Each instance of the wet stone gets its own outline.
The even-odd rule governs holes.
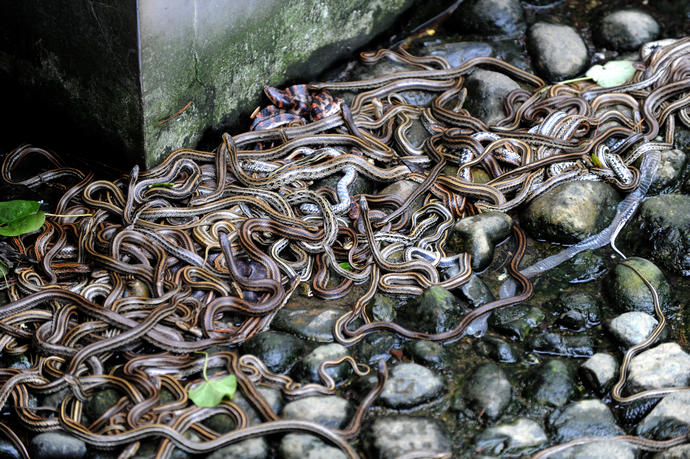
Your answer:
[[[665,451],[660,452],[653,456],[653,459],[690,459],[690,444],[686,444],[684,445],[676,446]]]
[[[645,351],[634,357],[631,361],[629,367],[628,381],[634,390],[658,389],[668,387],[682,387],[690,384],[690,355],[683,350],[677,343],[670,342],[661,344]]]
[[[677,436],[686,434],[690,428],[690,391],[681,391],[666,395],[638,425],[636,429],[636,434],[649,438],[660,440],[668,439]]]
[[[637,450],[634,446],[626,442],[618,440],[601,440],[586,443],[586,444],[574,446],[563,451],[550,456],[555,459],[593,459],[591,458],[604,459],[612,458],[621,459],[635,459],[638,457]]]
[[[395,195],[404,201],[419,187],[419,183],[409,180],[399,180],[385,187],[378,192],[379,195]],[[408,208],[411,214],[415,212],[421,208],[424,200],[424,196],[420,196],[411,203]]]
[[[10,442],[4,439],[0,439],[0,459],[22,459],[22,456],[15,446]]]
[[[531,330],[538,327],[543,321],[545,317],[544,312],[539,308],[532,306],[521,304],[516,306],[494,310],[489,321],[490,325],[497,331],[506,333],[519,339],[524,340],[529,335]]]
[[[395,459],[407,453],[412,453],[416,451],[435,452],[439,453],[451,451],[451,444],[441,425],[435,419],[407,416],[377,417],[372,423],[369,429],[363,429],[364,444],[371,457],[376,457],[382,459]]]
[[[333,344],[323,345],[316,348],[295,365],[292,372],[299,378],[313,382],[322,382],[317,370],[323,361],[333,361],[349,355],[347,348],[334,342]],[[351,374],[351,368],[346,361],[336,366],[328,367],[325,371],[337,382],[346,379]]]
[[[555,411],[549,418],[549,424],[554,434],[551,439],[555,443],[561,443],[566,442],[583,437],[606,437],[620,435],[624,433],[622,429],[616,425],[615,418],[607,406],[599,400],[584,400],[571,403],[562,409]]]
[[[387,360],[391,358],[390,350],[398,349],[402,346],[401,341],[397,334],[386,331],[376,331],[366,336],[358,342],[355,348],[359,357],[358,361],[363,361],[371,365],[380,360]]]
[[[644,341],[652,332],[656,327],[658,323],[657,319],[643,312],[633,311],[618,316],[606,323],[608,329],[618,341],[626,347],[631,347]]]
[[[516,82],[505,75],[501,73],[479,69],[475,69],[467,78],[465,85],[468,91],[468,93],[465,103],[465,108],[474,116],[480,119],[490,125],[502,120],[506,115],[503,103],[506,95],[512,91],[520,88]]]
[[[538,72],[550,81],[555,82],[574,77],[585,69],[589,61],[587,47],[575,28],[566,25],[552,24],[541,22],[532,25],[527,32],[529,51]]]
[[[85,457],[87,450],[84,442],[70,435],[59,431],[38,434],[32,438],[29,447],[31,453],[31,457],[37,459],[68,459]]]
[[[507,214],[500,212],[487,212],[478,215],[464,218],[455,224],[448,247],[455,253],[468,252],[472,257],[472,271],[480,271],[486,268],[492,261],[495,246],[509,235],[512,227],[512,220]]]
[[[486,335],[483,336],[481,340],[474,340],[474,346],[478,353],[501,363],[514,363],[518,361],[520,355],[518,350],[508,342],[496,336]]]
[[[557,407],[565,405],[575,393],[575,382],[572,372],[566,363],[560,360],[552,360],[547,362],[536,371],[533,378],[534,382],[531,389],[532,398],[540,404],[553,406]]]
[[[257,389],[268,405],[276,413],[280,413],[283,406],[282,392],[277,389],[266,387],[258,387]],[[240,391],[237,391],[232,399],[233,403],[237,404],[247,415],[249,425],[255,425],[261,422],[260,416],[254,407],[244,396]],[[235,424],[231,417],[227,415],[219,414],[208,419],[205,424],[219,433],[225,433],[235,428]]]
[[[389,296],[378,293],[377,292],[367,306],[370,312],[370,317],[375,321],[394,321],[396,313],[395,312],[396,300]]]
[[[636,50],[645,43],[655,40],[659,33],[659,25],[652,16],[642,11],[636,10],[620,10],[609,13],[603,17],[597,29],[598,40],[606,47],[618,51],[632,51]]]
[[[265,365],[273,372],[278,373],[283,373],[287,371],[292,367],[304,348],[304,344],[300,339],[288,334],[269,330],[265,332],[258,334],[251,338],[243,344],[242,349],[244,353],[252,354],[260,358]]]
[[[484,413],[489,419],[493,420],[498,419],[510,402],[512,395],[512,387],[505,374],[499,366],[491,363],[487,363],[479,366],[464,385],[463,394],[468,407],[476,413]]]
[[[476,274],[472,274],[467,282],[460,287],[460,291],[464,299],[474,308],[493,301],[495,298],[491,291],[481,279]]]
[[[536,451],[537,448],[546,443],[548,439],[544,431],[539,424],[529,419],[521,418],[509,424],[503,424],[488,428],[479,434],[475,440],[475,451],[480,454],[485,454],[494,456],[499,455],[527,455]]]
[[[428,288],[418,297],[410,301],[402,308],[405,312],[398,314],[399,320],[402,324],[414,329],[430,333],[441,333],[452,329],[460,320],[464,314],[464,310],[462,302],[446,289],[438,286],[433,286]]]
[[[580,372],[583,376],[583,379],[587,382],[589,386],[601,393],[605,391],[610,383],[612,383],[617,376],[618,368],[618,364],[615,358],[609,354],[605,353],[596,353],[581,365]]]
[[[562,265],[564,267],[559,271],[559,275],[563,272],[563,277],[573,284],[589,282],[598,278],[607,270],[606,266],[602,257],[591,251],[587,250],[579,253],[570,260]]]
[[[275,318],[272,323],[272,327],[279,330],[295,334],[305,339],[324,343],[329,342],[333,342],[333,328],[336,321],[343,313],[343,310],[326,307],[284,307],[277,313]]]
[[[285,405],[282,412],[282,416],[286,419],[294,419],[306,421],[312,421],[330,428],[337,429],[344,427],[347,423],[353,411],[351,404],[346,400],[337,396],[309,396],[291,402]]]
[[[598,301],[591,295],[585,292],[569,292],[560,294],[555,305],[557,309],[561,314],[556,322],[560,325],[571,330],[580,330],[594,326],[601,322],[601,309]]]
[[[523,211],[521,221],[526,229],[533,237],[553,242],[572,244],[602,231],[611,221],[615,215],[619,197],[614,188],[604,182],[582,181],[575,181],[562,184],[533,200]]]
[[[405,347],[416,361],[421,363],[439,366],[443,366],[443,363],[446,358],[446,352],[443,346],[439,343],[423,340],[418,340],[407,343]]]
[[[379,399],[383,405],[393,408],[408,408],[416,406],[431,400],[435,398],[444,390],[445,384],[439,375],[428,369],[420,365],[412,363],[402,363],[392,368],[390,375],[385,384]]]
[[[616,265],[609,277],[609,286],[607,290],[612,305],[618,311],[623,312],[640,311],[651,315],[655,314],[653,298],[651,291],[640,277],[631,269],[625,266],[630,265],[637,269],[655,288],[659,297],[660,306],[664,314],[668,314],[672,299],[671,288],[662,271],[648,260],[636,257],[631,257]]]
[[[106,412],[110,408],[115,405],[122,396],[117,390],[111,389],[105,389],[97,392],[84,403],[84,415],[92,422],[93,422]]]
[[[668,149],[660,152],[660,160],[648,193],[651,196],[658,194],[665,194],[675,191],[680,185],[683,172],[687,162],[687,156],[681,149]]]
[[[269,457],[269,448],[265,438],[261,437],[256,438],[251,438],[217,449],[206,457],[206,459],[240,458],[247,459],[264,459]]]
[[[523,8],[518,0],[472,0],[466,4],[463,8],[459,8],[450,20],[454,22],[464,31],[469,31],[478,33],[484,35],[501,35],[513,37],[519,34],[525,30],[525,21]]]
[[[338,448],[328,445],[318,437],[306,434],[291,433],[284,436],[280,443],[279,449],[282,459],[346,459],[346,455]]]
[[[495,56],[491,44],[484,42],[456,42],[454,43],[445,43],[432,45],[424,47],[421,51],[422,54],[426,54],[434,56],[440,56],[445,58],[451,66],[455,67],[459,66],[470,59],[478,57],[488,57]]]
[[[549,332],[545,332],[538,335],[532,336],[529,341],[529,345],[537,352],[570,357],[588,357],[594,354],[593,349],[594,343],[591,337],[583,335],[565,335]]]

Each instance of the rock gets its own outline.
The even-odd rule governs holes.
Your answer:
[[[600,440],[590,442],[572,447],[551,456],[554,459],[606,459],[610,458],[623,459],[635,459],[638,457],[637,450],[634,446],[626,442],[618,440]]]
[[[419,183],[409,180],[399,180],[387,186],[378,192],[379,195],[393,195],[398,197],[404,201],[419,187]],[[423,195],[417,198],[409,205],[408,209],[410,213],[414,213],[422,207],[424,199]]]
[[[405,454],[409,454],[419,450],[430,453],[437,453],[450,452],[451,444],[446,434],[441,426],[435,419],[405,416],[392,416],[390,417],[379,417],[374,420],[369,429],[363,429],[364,445],[369,453],[368,457],[374,457],[382,459],[395,459]]]
[[[394,321],[396,314],[395,310],[396,300],[389,296],[377,292],[367,306],[370,312],[370,317],[376,321]]]
[[[81,458],[86,456],[87,451],[85,442],[82,441],[62,431],[54,431],[39,434],[33,437],[30,442],[29,448],[32,454],[31,458],[40,459],[66,459]]]
[[[334,361],[349,355],[347,348],[334,342],[333,344],[323,345],[316,348],[294,366],[293,372],[298,378],[314,382],[322,382],[321,378],[318,373],[318,369],[322,362],[327,361]],[[344,362],[339,365],[326,368],[326,371],[336,382],[344,380],[350,375],[351,369],[348,363]]]
[[[433,365],[441,366],[446,357],[446,352],[443,346],[439,343],[425,340],[418,340],[407,343],[405,347],[417,362]]]
[[[115,405],[122,396],[117,390],[108,388],[109,389],[104,389],[97,392],[86,401],[84,405],[84,413],[89,420],[93,422],[103,414],[110,408]]]
[[[317,423],[333,429],[339,429],[345,426],[348,422],[353,410],[352,405],[346,400],[338,396],[314,396],[304,397],[286,404],[281,415],[286,419],[293,419],[316,422]]]
[[[607,291],[612,304],[616,310],[623,312],[640,311],[655,316],[653,297],[650,290],[636,272],[625,266],[630,265],[637,269],[655,288],[659,298],[661,310],[667,315],[670,311],[672,297],[670,284],[666,280],[661,270],[648,260],[636,257],[630,257],[616,265],[609,278],[609,287]]]
[[[506,117],[503,103],[506,95],[512,91],[520,88],[518,84],[507,76],[501,73],[479,69],[475,69],[467,78],[465,83],[468,93],[465,103],[465,108],[473,115],[489,125],[494,124]]]
[[[690,444],[686,444],[684,445],[679,445],[662,452],[658,453],[652,457],[654,459],[690,459]]]
[[[529,344],[536,352],[572,357],[588,357],[593,355],[593,349],[594,345],[593,341],[589,336],[577,335],[562,335],[557,333],[547,332],[530,337]]]
[[[551,82],[555,82],[574,77],[584,71],[589,62],[587,47],[575,28],[564,25],[537,22],[530,27],[527,34],[529,51],[538,72]]]
[[[510,402],[512,395],[512,387],[505,374],[499,366],[491,363],[487,363],[479,366],[465,384],[463,388],[464,398],[471,409],[476,413],[484,413],[489,419],[494,420],[498,418],[503,412]]]
[[[562,409],[555,411],[549,418],[549,424],[554,433],[551,439],[553,443],[562,443],[583,437],[606,437],[620,435],[624,434],[623,430],[617,426],[613,415],[607,406],[602,402],[598,400],[584,400],[573,402]]]
[[[420,365],[412,363],[402,363],[392,368],[389,378],[386,382],[379,399],[384,405],[393,408],[408,408],[416,406],[428,401],[438,396],[443,390],[445,385],[440,376],[428,369]]]
[[[468,31],[475,32],[484,35],[501,35],[513,37],[525,31],[525,26],[524,12],[520,3],[518,0],[473,0],[463,7],[458,9],[457,12],[449,19],[462,28],[463,32]]]
[[[581,365],[580,370],[584,380],[594,389],[600,393],[602,393],[607,389],[609,384],[613,382],[617,376],[618,368],[618,364],[615,358],[609,354],[605,353],[596,353]]]
[[[502,363],[514,363],[518,361],[519,357],[519,351],[509,343],[497,336],[492,336],[489,334],[485,334],[482,339],[474,341],[474,346],[478,353]]]
[[[660,151],[660,161],[654,176],[654,178],[647,194],[651,196],[659,194],[666,194],[677,190],[681,183],[683,172],[687,162],[687,156],[681,149],[669,149]]]
[[[347,457],[340,449],[329,445],[316,436],[305,434],[290,433],[284,436],[279,447],[280,454],[283,459],[346,459]]]
[[[274,413],[280,413],[283,406],[282,392],[278,389],[266,387],[258,387],[257,389],[260,394]],[[240,391],[236,391],[232,401],[240,407],[247,415],[249,425],[255,425],[262,422],[260,416],[254,407],[244,396]],[[207,425],[219,433],[225,433],[235,428],[234,420],[227,415],[221,414],[210,417],[206,422]]]
[[[531,330],[538,327],[543,321],[545,317],[544,312],[539,308],[527,305],[521,304],[511,307],[494,310],[489,320],[492,327],[498,331],[504,332],[516,337],[520,340],[524,340],[529,334]]]
[[[301,340],[289,334],[269,330],[252,337],[243,344],[242,349],[244,353],[253,354],[260,358],[265,365],[273,372],[278,373],[283,373],[289,370],[294,364],[297,358],[301,355],[304,345]]]
[[[453,43],[445,43],[432,45],[423,47],[420,53],[435,56],[444,57],[452,67],[456,67],[475,57],[495,56],[491,44],[484,42],[455,42]]]
[[[329,307],[283,307],[276,315],[272,323],[272,328],[294,334],[308,340],[324,343],[333,342],[333,328],[336,321],[345,311]]]
[[[601,309],[598,301],[591,295],[585,292],[567,292],[560,294],[555,304],[557,310],[562,312],[556,322],[565,328],[577,331],[594,326],[601,322]]]
[[[23,459],[23,457],[14,445],[9,441],[4,439],[0,439],[0,458],[5,459]]]
[[[479,454],[485,454],[493,456],[502,455],[517,455],[521,456],[528,455],[547,442],[548,438],[539,424],[529,419],[520,418],[509,424],[503,424],[488,428],[479,434],[475,440],[475,452]]]
[[[553,406],[557,407],[565,405],[575,393],[575,382],[570,368],[561,360],[550,360],[537,370],[534,376],[531,391],[532,398],[540,404]]]
[[[681,194],[669,194],[652,197],[643,202],[635,219],[629,224],[629,228],[624,235],[625,240],[636,253],[649,253],[652,259],[665,268],[685,276],[690,276],[690,196]]]
[[[359,357],[358,361],[363,361],[371,365],[380,360],[387,360],[391,358],[390,350],[402,348],[401,340],[396,333],[385,331],[377,331],[366,336],[360,341],[356,345],[357,354]]]
[[[636,429],[636,434],[649,438],[653,438],[658,440],[662,440],[685,434],[688,432],[690,424],[690,391],[681,391],[666,395],[642,421],[638,425]]]
[[[604,46],[610,49],[618,51],[632,51],[636,50],[643,44],[655,40],[659,33],[659,25],[652,16],[642,11],[636,10],[618,10],[605,15],[598,26],[598,38]]]
[[[535,199],[523,210],[521,221],[528,232],[537,239],[568,244],[576,243],[585,238],[598,233],[608,226],[615,215],[619,197],[617,192],[609,185],[603,182],[583,181],[574,181],[562,184]]]
[[[468,302],[471,307],[475,308],[484,304],[494,301],[495,298],[491,291],[481,279],[476,274],[472,274],[467,282],[460,287],[460,292],[462,293],[462,297]]]
[[[634,357],[631,361],[629,366],[628,381],[634,391],[686,386],[690,384],[690,355],[684,351],[677,343],[670,342],[661,344],[645,351]]]
[[[350,195],[353,196],[360,194],[369,194],[373,193],[375,184],[367,177],[360,173],[356,173],[353,181],[347,188]],[[322,187],[327,187],[335,189],[338,183],[342,178],[344,172],[342,173],[337,173],[315,182],[313,186],[315,190]]]
[[[596,279],[606,272],[607,267],[602,257],[592,251],[588,250],[579,253],[570,260],[564,263],[559,271],[559,276],[562,271],[564,279],[573,284],[589,282]],[[559,266],[553,270],[558,270]]]
[[[235,457],[235,458],[252,459],[264,459],[269,457],[269,447],[264,437],[259,437],[257,438],[250,438],[218,449],[205,457],[208,459],[221,459]]]
[[[607,327],[614,337],[626,347],[631,347],[644,341],[656,327],[658,322],[655,318],[645,313],[637,311],[633,311],[618,316],[606,323]]]
[[[500,212],[486,212],[481,214],[461,219],[455,224],[449,245],[449,249],[454,253],[467,252],[472,256],[472,268],[474,272],[484,270],[492,261],[495,245],[510,235],[512,220],[507,214]]]
[[[430,333],[441,333],[452,329],[460,320],[464,314],[464,308],[462,302],[447,290],[439,286],[432,286],[423,291],[422,295],[410,301],[402,308],[404,312],[397,315],[401,324],[409,326],[410,328]]]

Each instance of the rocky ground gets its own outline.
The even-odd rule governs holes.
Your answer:
[[[620,236],[619,247],[629,258],[623,261],[609,248],[585,252],[535,280],[536,294],[527,303],[494,312],[482,337],[466,337],[450,344],[404,340],[392,333],[376,332],[350,348],[333,342],[333,324],[362,292],[356,289],[344,299],[325,302],[305,294],[296,296],[276,315],[271,328],[244,343],[240,351],[257,355],[274,372],[289,374],[300,382],[318,381],[318,363],[348,355],[370,365],[385,358],[391,375],[373,410],[369,412],[358,442],[367,457],[398,458],[412,451],[423,451],[419,458],[450,451],[454,457],[514,457],[528,455],[546,447],[584,437],[603,438],[560,452],[557,457],[648,457],[669,458],[690,457],[690,445],[683,445],[655,455],[607,437],[630,434],[661,440],[684,434],[690,428],[690,391],[675,393],[646,402],[618,406],[610,397],[625,350],[645,340],[658,322],[649,290],[625,264],[631,264],[645,274],[659,292],[661,307],[668,320],[666,330],[651,347],[632,358],[626,387],[633,391],[690,385],[690,311],[690,184],[685,163],[690,149],[690,133],[678,125],[675,149],[664,153],[650,195]],[[579,76],[594,63],[633,56],[641,45],[652,40],[677,36],[683,30],[665,28],[663,17],[690,17],[685,2],[665,2],[668,10],[650,9],[642,1],[635,10],[600,7],[596,1],[521,2],[517,0],[467,0],[436,35],[417,40],[410,49],[414,52],[445,57],[454,66],[476,56],[496,56],[553,82]],[[524,267],[607,227],[623,195],[604,182],[571,182],[558,187],[511,214],[491,213],[458,221],[450,241],[473,254],[473,269],[479,273],[461,288],[451,292],[433,286],[417,298],[400,299],[378,294],[368,306],[374,319],[416,323],[416,329],[437,332],[451,328],[467,310],[492,300],[507,277],[506,265],[511,244],[502,244],[515,221],[530,234]],[[333,428],[345,427],[354,410],[350,399],[374,385],[376,376],[358,377],[345,364],[331,371],[340,388],[337,395],[284,400],[278,391],[263,389],[267,401],[286,419],[312,420]],[[310,435],[289,434],[279,438],[256,438],[223,448],[209,457],[312,459],[345,457],[339,450]],[[468,77],[466,109],[488,123],[503,116],[502,98],[519,84],[502,74],[479,69]],[[57,432],[35,435],[30,444],[35,458],[112,456],[87,449],[82,441]],[[325,78],[361,79],[401,69],[399,65],[384,62],[373,67],[351,64],[334,69]],[[118,399],[106,389],[92,398],[83,409],[94,420]],[[231,420],[216,416],[213,428],[220,433],[234,428]],[[19,457],[9,444],[0,439],[0,457]],[[394,185],[402,196],[415,184],[402,182]],[[148,457],[147,444],[134,457]],[[580,20],[593,10],[588,23]],[[248,405],[239,395],[235,403]],[[178,450],[173,457],[188,457]],[[419,92],[416,104],[426,96]]]

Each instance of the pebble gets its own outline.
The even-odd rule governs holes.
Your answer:
[[[116,389],[105,388],[107,389],[100,390],[86,400],[83,407],[85,416],[92,422],[96,421],[100,416],[117,403],[117,401],[123,396]]]
[[[598,26],[598,38],[602,45],[611,49],[619,51],[629,51],[636,50],[643,44],[655,40],[659,34],[659,25],[655,19],[650,15],[642,11],[630,9],[611,12],[603,17]]]
[[[397,301],[391,297],[377,292],[367,306],[372,318],[376,321],[394,321],[396,314],[395,308]]]
[[[528,337],[531,331],[539,326],[545,320],[545,315],[543,311],[536,307],[522,304],[511,307],[494,310],[489,320],[490,325],[497,331],[506,333],[511,336],[517,337],[521,341]]]
[[[571,399],[575,392],[575,382],[572,372],[566,363],[560,360],[550,360],[540,367],[534,374],[530,392],[532,399],[541,404],[557,407],[565,405]]]
[[[458,25],[462,27],[463,33],[467,30],[484,35],[500,35],[512,37],[516,36],[525,31],[525,15],[522,6],[518,0],[472,0],[462,7],[452,16],[451,21],[455,20]]]
[[[656,316],[652,293],[640,277],[631,269],[624,265],[630,265],[637,269],[656,289],[659,299],[661,309],[665,314],[669,314],[672,299],[671,288],[662,271],[650,261],[639,257],[630,257],[616,265],[609,276],[609,287],[606,291],[615,310],[622,312],[639,311]]]
[[[264,459],[269,457],[269,447],[264,437],[259,437],[257,438],[251,438],[217,449],[206,457],[206,459],[216,459],[233,458],[231,457],[246,459]]]
[[[369,454],[367,457],[375,457],[381,459],[395,459],[406,454],[410,454],[417,451],[429,453],[438,453],[451,452],[451,443],[441,425],[434,419],[422,417],[398,416],[376,418],[371,424],[370,428],[363,430],[364,443]]]
[[[529,344],[536,352],[571,357],[588,357],[594,354],[593,349],[594,343],[591,337],[584,335],[566,335],[550,332],[543,332],[539,334],[531,336],[529,340]]]
[[[690,391],[686,390],[666,395],[638,425],[636,429],[636,434],[649,438],[660,440],[668,439],[677,436],[686,434],[690,425]]]
[[[61,431],[54,431],[39,434],[33,437],[30,442],[29,448],[31,452],[31,457],[37,459],[78,459],[86,456],[87,451],[85,442],[66,433]]]
[[[619,201],[619,195],[612,186],[603,182],[583,181],[574,181],[562,184],[531,201],[523,211],[521,221],[524,227],[533,237],[551,242],[570,244],[576,243],[590,236],[598,233],[608,226],[615,215],[617,205]]]
[[[341,397],[333,395],[320,395],[304,397],[286,404],[282,412],[282,416],[286,419],[294,419],[315,422],[330,428],[337,429],[344,427],[347,423],[354,410],[352,406],[348,401]]]
[[[475,117],[479,118],[487,124],[492,125],[506,117],[503,103],[505,96],[512,91],[521,88],[516,82],[504,74],[487,70],[480,69],[476,69],[466,79],[465,86],[468,91],[467,97],[465,101],[465,108]]]
[[[624,434],[623,430],[617,426],[613,415],[607,406],[599,400],[583,400],[574,402],[556,411],[549,417],[549,425],[554,433],[551,439],[553,443],[562,443],[583,437],[606,437]]]
[[[284,436],[280,442],[279,451],[283,459],[346,459],[347,457],[340,449],[329,445],[319,438],[315,436],[306,434],[291,433]]]
[[[383,188],[378,194],[381,195],[395,195],[404,201],[419,187],[419,183],[409,180],[399,180]],[[408,207],[410,214],[414,213],[422,207],[424,199],[423,195],[414,200]]]
[[[286,306],[279,310],[272,323],[272,328],[294,334],[305,339],[323,343],[333,342],[333,328],[336,321],[344,312],[342,309],[337,309],[329,307],[312,307]]]
[[[486,363],[481,365],[476,369],[465,384],[463,389],[465,402],[476,413],[482,413],[491,420],[498,419],[510,402],[512,397],[512,386],[500,366],[490,363]]]
[[[558,273],[558,277],[566,279],[570,284],[576,284],[589,282],[598,278],[607,271],[607,267],[602,257],[590,250],[586,250],[576,255],[570,260],[559,267],[553,270]]]
[[[475,452],[479,454],[485,454],[494,456],[498,455],[523,456],[535,452],[540,446],[545,444],[548,439],[544,431],[539,424],[532,420],[524,418],[520,418],[509,424],[502,424],[488,428],[479,434],[475,440]]]
[[[460,320],[464,316],[465,308],[462,302],[450,292],[442,287],[438,286],[432,286],[424,290],[422,295],[410,301],[402,308],[403,312],[398,314],[400,324],[416,330],[431,333],[441,333],[452,329]]]
[[[405,347],[416,361],[428,365],[435,365],[441,367],[444,361],[447,357],[444,347],[440,343],[423,340],[415,340],[407,343]]]
[[[391,357],[390,351],[396,349],[400,349],[402,346],[400,337],[395,333],[387,331],[376,331],[366,336],[356,344],[356,349],[358,357],[358,361],[363,361],[371,365],[380,360],[388,361]]]
[[[388,379],[385,384],[379,399],[382,404],[392,408],[408,408],[416,406],[436,398],[445,389],[445,384],[440,376],[427,368],[417,364],[411,363],[402,363],[392,368]]]
[[[660,151],[660,160],[648,193],[651,196],[659,194],[667,194],[677,190],[681,184],[680,180],[683,176],[683,172],[687,163],[687,155],[680,149],[669,149]]]
[[[658,345],[639,354],[632,359],[629,366],[628,380],[633,390],[637,391],[649,389],[656,389],[668,387],[682,387],[690,384],[690,355],[683,350],[677,343],[670,342]]]
[[[572,447],[550,456],[553,459],[607,459],[611,458],[622,459],[636,459],[638,456],[636,448],[628,443],[620,440],[601,440],[590,442]]]
[[[244,353],[253,354],[260,358],[265,365],[273,372],[278,373],[283,373],[287,371],[292,367],[304,348],[303,341],[289,334],[275,331],[268,330],[262,333],[255,335],[243,344],[242,349]]]
[[[283,406],[282,392],[278,389],[267,387],[258,387],[257,390],[264,399],[268,405],[276,413],[280,413]],[[240,391],[236,391],[232,401],[240,407],[247,415],[249,425],[255,425],[260,423],[261,419],[259,414],[254,407],[244,396]],[[235,424],[231,417],[223,414],[219,414],[209,418],[205,423],[214,430],[220,433],[225,433],[235,428]]]
[[[457,42],[445,43],[427,46],[420,52],[424,54],[444,57],[453,68],[461,65],[470,59],[477,57],[494,56],[494,51],[491,44],[484,42],[476,42],[468,41],[466,42]]]
[[[601,322],[601,308],[599,303],[591,294],[584,292],[565,292],[560,295],[556,301],[555,306],[561,313],[556,323],[566,328],[577,331],[594,326]]]
[[[474,340],[474,346],[478,353],[501,363],[516,363],[519,359],[519,350],[505,340],[497,336],[493,336],[490,334],[486,334],[479,340]]]
[[[485,269],[491,263],[496,245],[510,235],[512,224],[512,218],[503,212],[486,212],[481,214],[464,218],[455,223],[449,244],[450,250],[456,253],[465,251],[470,254],[472,258],[471,264],[473,271],[477,272]]]
[[[463,297],[473,309],[477,307],[490,302],[494,300],[495,298],[491,291],[481,279],[476,274],[472,274],[467,282],[460,287],[460,291]]]
[[[580,370],[584,380],[594,389],[601,393],[607,389],[609,384],[613,382],[617,376],[618,368],[618,364],[616,360],[612,355],[605,353],[596,353],[581,365]]]
[[[616,339],[626,347],[631,347],[644,341],[652,332],[656,328],[658,321],[652,316],[643,312],[635,311],[619,315],[606,323],[607,328],[613,335]]]
[[[318,372],[319,367],[323,361],[335,361],[350,354],[348,349],[337,343],[323,345],[316,348],[296,364],[293,371],[297,378],[314,382],[321,383],[322,380]],[[338,365],[326,368],[326,372],[337,382],[344,380],[351,374],[351,367],[346,361]]]
[[[537,22],[530,27],[527,34],[529,51],[538,72],[551,82],[556,82],[576,76],[584,71],[589,62],[587,47],[575,28],[565,25]]]
[[[5,459],[23,459],[23,457],[17,449],[16,446],[9,441],[0,438],[0,458]]]

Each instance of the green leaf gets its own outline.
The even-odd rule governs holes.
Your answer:
[[[45,220],[45,214],[42,210],[38,212],[24,217],[10,222],[4,226],[0,226],[0,236],[16,236],[33,232],[41,228]]]
[[[2,276],[4,280],[6,288],[9,290],[9,284],[6,276],[9,272],[9,267],[2,261],[0,261],[0,273]]]
[[[606,88],[622,85],[628,82],[633,76],[635,72],[632,61],[618,60],[610,61],[603,65],[596,65],[590,68],[586,73],[587,76],[592,78],[599,86]]]
[[[339,263],[340,267],[348,271],[352,271],[353,269],[350,263],[348,262],[343,262]]]
[[[148,185],[148,188],[162,187],[167,188],[173,188],[175,185],[175,183],[171,182],[157,182],[159,183],[155,183]]]
[[[232,400],[238,384],[234,375],[229,375],[224,378],[215,380],[206,380],[195,387],[189,390],[189,397],[197,407],[214,407],[221,403],[222,399],[226,396]]]
[[[39,210],[40,205],[37,201],[17,200],[0,202],[0,225],[9,223],[35,213]]]

